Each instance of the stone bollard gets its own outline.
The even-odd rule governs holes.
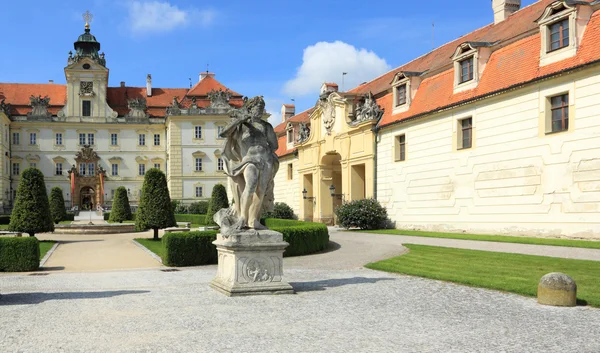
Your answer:
[[[575,281],[569,276],[565,274],[557,272],[553,272],[545,275],[540,279],[537,295],[539,304],[557,306],[565,306],[569,307],[576,306],[576,299],[577,287]]]

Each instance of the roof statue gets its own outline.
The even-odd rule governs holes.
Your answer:
[[[5,113],[6,115],[10,117],[11,104],[5,103],[5,99],[2,99],[0,102],[0,111]]]
[[[46,96],[45,95],[42,99],[41,95],[37,96],[30,95],[30,103],[29,105],[32,107],[32,112],[28,113],[28,117],[47,117],[52,115],[48,111],[50,97]]]
[[[210,104],[209,108],[222,109],[230,109],[229,100],[231,99],[232,95],[228,89],[224,91],[222,89],[216,90],[212,89],[208,94],[208,98],[210,99]]]
[[[232,120],[220,135],[226,139],[223,155],[224,166],[235,203],[228,209],[222,209],[215,216],[214,221],[221,226],[221,234],[225,237],[235,234],[250,231],[267,229],[259,222],[263,209],[272,210],[274,178],[279,166],[278,157],[274,154],[278,147],[278,141],[272,125],[263,119],[265,104],[264,100],[260,95],[251,99],[246,98],[243,106],[230,112]]]
[[[355,124],[366,121],[375,120],[379,119],[383,113],[382,109],[379,106],[376,101],[371,92],[370,92],[364,96],[364,101],[357,106],[355,113],[355,118],[351,123]]]
[[[127,117],[134,118],[146,118],[147,116],[146,112],[147,106],[146,99],[144,98],[132,98],[127,101],[128,107],[130,110],[128,114],[127,113]]]
[[[309,139],[310,133],[310,128],[308,124],[302,122],[300,123],[299,124],[299,131],[297,141],[297,143],[302,143]]]
[[[181,115],[181,110],[179,106],[178,97],[176,96],[174,96],[172,100],[171,105],[166,108],[166,115],[169,115],[174,116]]]

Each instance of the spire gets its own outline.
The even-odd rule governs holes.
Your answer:
[[[104,58],[104,54],[99,54],[100,48],[100,43],[96,39],[90,32],[90,22],[92,22],[93,15],[87,11],[83,14],[83,18],[85,22],[85,32],[79,36],[76,42],[74,43],[75,55],[72,60],[69,60],[70,63],[79,61],[82,57],[88,57],[90,58],[102,66],[106,66],[106,61]]]

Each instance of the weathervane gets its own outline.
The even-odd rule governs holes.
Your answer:
[[[92,22],[93,16],[89,11],[86,11],[82,16],[85,22],[85,28],[88,29],[89,29],[90,25],[88,24]]]

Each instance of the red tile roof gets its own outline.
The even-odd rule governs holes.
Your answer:
[[[290,122],[294,123],[305,122],[309,121],[310,115],[314,110],[315,108],[313,107],[298,114],[290,118],[276,126],[275,126],[274,130],[277,135],[279,135],[285,132],[285,129],[288,123]]]
[[[497,92],[576,67],[594,62],[600,62],[600,11],[596,11],[587,26],[576,56],[562,60],[552,64],[540,66],[541,37],[538,33],[515,42],[493,52],[485,68],[477,87],[473,89],[453,94],[454,73],[452,68],[431,77],[425,78],[420,85],[411,103],[409,110],[403,113],[392,115],[392,92],[378,99],[378,103],[385,111],[383,116],[379,123],[380,127],[442,109],[453,105]]]
[[[173,97],[177,96],[181,106],[187,109],[191,104],[191,96],[197,97],[197,105],[202,108],[206,107],[211,103],[206,96],[213,89],[228,89],[212,76],[207,76],[190,89],[184,88],[152,88],[152,96],[146,97],[146,87],[107,87],[107,101],[110,107],[121,116],[128,114],[127,100],[134,98],[145,98],[147,103],[147,114],[158,117],[164,117],[168,106],[172,103]],[[49,111],[55,115],[62,109],[66,102],[66,85],[54,84],[31,84],[9,83],[0,83],[0,101],[5,98],[5,103],[11,104],[11,115],[25,115],[31,111],[29,96],[50,96],[50,104]],[[241,107],[244,101],[240,94],[230,90],[232,94],[230,104],[235,107]]]
[[[296,148],[288,149],[287,148],[287,138],[285,135],[278,137],[278,148],[275,152],[278,157],[282,157],[290,154],[296,151]]]

